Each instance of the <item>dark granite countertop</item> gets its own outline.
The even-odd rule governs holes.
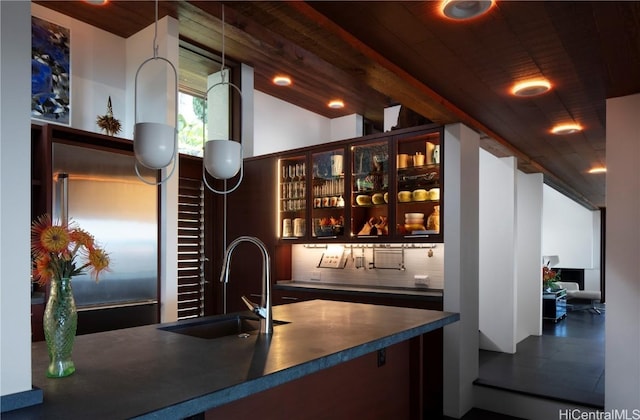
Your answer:
[[[379,295],[397,297],[413,297],[433,299],[442,299],[443,295],[443,290],[423,287],[416,287],[412,288],[406,287],[376,286],[351,285],[336,283],[327,283],[288,280],[284,281],[278,281],[274,288],[285,290],[315,290],[325,292],[335,292],[349,294],[362,294]]]
[[[45,377],[48,357],[45,342],[33,343],[32,351],[33,385],[44,390],[44,404],[4,413],[2,419],[28,419],[51,418],[78,419],[153,418],[184,418],[341,363],[447,325],[460,319],[457,313],[331,301],[315,300],[273,307],[274,319],[290,323],[276,326],[270,340],[259,334],[252,334],[247,338],[231,336],[209,340],[162,330],[155,325],[77,336],[74,348],[75,373],[67,378],[49,379]],[[203,319],[182,321],[188,323]]]

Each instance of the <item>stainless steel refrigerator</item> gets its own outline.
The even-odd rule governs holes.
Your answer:
[[[110,271],[101,274],[98,284],[87,274],[74,277],[72,286],[79,313],[78,334],[101,331],[158,322],[158,188],[141,182],[136,176],[134,170],[134,159],[132,155],[53,142],[53,220],[62,220],[66,213],[70,221],[77,222],[81,228],[91,233],[110,255]]]

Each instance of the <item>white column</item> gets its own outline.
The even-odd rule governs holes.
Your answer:
[[[445,157],[444,228],[445,254],[444,311],[460,312],[461,320],[444,328],[444,414],[451,417],[459,418],[473,407],[473,382],[478,376],[478,188],[479,158],[479,134],[461,124],[454,124],[445,127]]]
[[[30,2],[0,1],[0,80],[1,84],[0,107],[0,311],[0,396],[31,390],[31,377],[30,274],[30,195],[31,186],[30,161],[31,156],[30,133],[30,98],[31,88],[30,79],[31,23]]]
[[[531,335],[542,335],[541,265],[542,261],[541,249],[542,237],[543,179],[542,173],[526,174],[519,171],[516,186],[517,191],[516,230],[516,344]]]
[[[516,349],[515,331],[516,327],[516,207],[516,161],[515,157],[497,158],[484,150],[480,152],[479,196],[479,317],[480,349],[510,353],[515,353]]]
[[[640,160],[640,93],[634,95],[607,100],[606,137],[607,142],[606,219],[606,301],[605,390],[605,411],[628,409],[631,416],[632,410],[640,409],[640,207],[640,172],[637,167]]]

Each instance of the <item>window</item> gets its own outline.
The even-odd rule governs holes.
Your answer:
[[[204,98],[183,92],[179,92],[178,119],[178,145],[180,153],[201,157],[203,156],[203,143],[206,136],[206,131],[203,137],[203,125],[206,130],[206,119],[207,115]]]

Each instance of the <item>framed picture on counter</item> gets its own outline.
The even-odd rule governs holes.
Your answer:
[[[32,84],[31,117],[49,122],[53,122],[70,126],[71,98],[70,86],[71,82],[70,63],[70,33],[69,29],[34,16],[32,16]]]

